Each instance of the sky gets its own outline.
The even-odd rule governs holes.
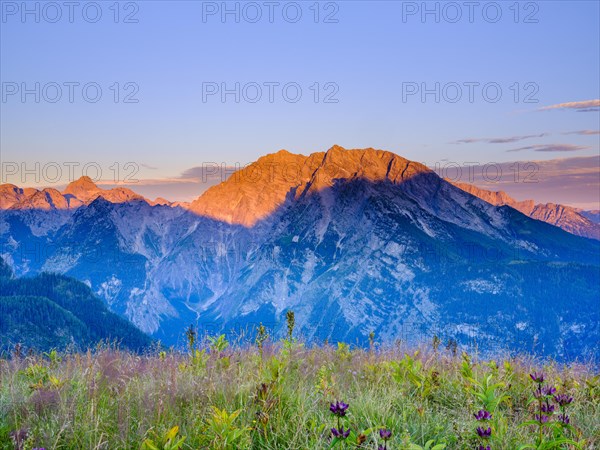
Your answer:
[[[147,196],[190,202],[216,180],[197,175],[210,166],[238,167],[281,149],[304,154],[326,150],[335,144],[348,148],[378,147],[426,164],[445,176],[507,192],[519,199],[564,203],[588,209],[600,209],[600,134],[600,1],[483,2],[404,2],[400,1],[266,2],[139,1],[135,2],[2,2],[0,26],[0,134],[1,182],[27,186],[61,186],[85,174],[104,186],[123,184]]]

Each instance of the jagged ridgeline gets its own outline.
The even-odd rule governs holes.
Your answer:
[[[16,344],[20,344],[23,350],[47,351],[53,348],[63,349],[69,347],[80,350],[95,346],[99,342],[116,343],[122,347],[139,352],[151,344],[151,339],[127,321],[110,312],[102,301],[94,295],[86,285],[72,278],[51,274],[43,274],[30,278],[14,278],[12,271],[0,257],[0,351],[10,350]]]

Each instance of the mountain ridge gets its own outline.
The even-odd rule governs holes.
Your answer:
[[[168,201],[159,197],[153,201],[145,198],[128,188],[118,187],[107,190],[99,188],[89,177],[84,176],[68,184],[62,192],[50,187],[40,190],[32,188],[21,188],[12,184],[0,184],[0,210],[15,209],[67,210],[71,211],[90,203],[99,196],[113,203],[124,203],[141,200],[152,206],[160,205],[181,208],[225,222],[249,227],[264,219],[287,201],[331,185],[336,178],[362,178],[373,180],[388,180],[394,183],[401,182],[404,176],[411,176],[417,173],[432,173],[431,169],[390,152],[371,148],[347,150],[336,144],[325,152],[317,152],[307,155],[297,154],[284,150],[262,156],[256,161],[235,172],[225,181],[209,188],[190,203]],[[518,201],[502,191],[495,192],[483,189],[467,183],[451,182],[454,186],[495,206],[507,205],[535,219],[546,222],[579,236],[600,240],[600,228],[597,211],[584,211],[565,205],[549,203],[537,204],[532,200]]]
[[[560,204],[548,203],[544,204],[540,203],[536,204],[533,200],[518,201],[511,197],[505,191],[492,191],[480,188],[471,184],[459,182],[450,182],[455,186],[492,204],[498,206],[509,206],[532,218],[546,222],[556,226],[576,235],[593,239],[600,240],[600,224],[594,222],[589,218],[579,209]],[[590,210],[589,214],[593,216],[594,212]]]
[[[45,188],[41,190],[33,188],[21,188],[13,184],[0,184],[0,210],[13,209],[40,209],[44,210],[57,209],[76,209],[91,202],[98,197],[102,197],[113,203],[120,203],[137,200],[151,202],[128,188],[118,187],[107,190],[99,188],[89,176],[83,176],[78,179],[69,183],[62,192],[52,188]]]
[[[183,329],[193,322],[215,333],[240,328],[252,331],[258,323],[270,324],[273,336],[285,333],[284,317],[288,309],[296,311],[298,329],[306,338],[366,342],[372,330],[388,343],[401,336],[430,338],[434,334],[456,338],[461,343],[476,338],[483,348],[504,345],[513,348],[540,340],[547,354],[567,356],[593,351],[598,331],[597,303],[600,242],[576,236],[547,223],[533,219],[511,207],[493,205],[441,179],[428,168],[387,152],[369,149],[355,151],[336,148],[306,156],[281,152],[263,157],[246,172],[205,194],[217,208],[218,216],[144,202],[112,203],[102,197],[67,213],[50,210],[4,210],[0,216],[0,252],[19,275],[33,275],[45,271],[58,272],[82,280],[116,312],[166,344],[178,344]]]

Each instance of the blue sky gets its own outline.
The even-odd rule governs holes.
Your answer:
[[[559,201],[588,208],[598,208],[599,98],[600,53],[599,2],[518,2],[480,2],[471,14],[465,2],[427,3],[428,10],[439,9],[439,22],[433,13],[422,17],[422,2],[319,2],[276,2],[271,24],[267,4],[227,2],[227,8],[240,10],[239,23],[233,14],[221,17],[222,2],[166,1],[121,2],[116,24],[114,2],[99,2],[102,18],[91,24],[97,11],[81,1],[70,24],[68,8],[59,1],[62,17],[53,24],[57,9],[44,3],[27,2],[29,10],[39,9],[39,24],[33,13],[23,16],[21,2],[2,2],[0,79],[2,84],[0,145],[3,163],[17,163],[20,172],[9,176],[4,169],[1,182],[35,186],[60,185],[69,180],[67,169],[57,181],[25,175],[21,165],[79,163],[75,176],[83,165],[93,163],[103,171],[98,178],[107,182],[114,178],[114,163],[121,168],[119,178],[124,178],[125,164],[132,161],[138,168],[132,188],[152,197],[162,195],[171,200],[190,200],[202,192],[202,184],[180,177],[206,162],[244,164],[280,149],[306,154],[338,144],[348,148],[376,147],[434,166],[451,162],[476,164],[576,159],[579,165],[540,164],[539,176],[543,182],[548,167],[570,167],[582,176],[564,178],[564,183],[580,183],[581,189],[562,189],[560,178],[549,188],[547,183],[531,184],[525,192],[512,180],[499,188],[541,201]],[[203,97],[203,88],[240,85],[240,103],[230,93],[223,102],[219,94]],[[102,89],[102,98],[94,104],[85,99],[80,89],[89,82]],[[302,89],[302,96],[296,104],[284,99],[282,85],[291,84]],[[439,82],[440,102],[433,95],[405,94],[411,88],[434,90]],[[22,98],[21,88],[34,89],[40,83],[40,103],[32,93]],[[255,103],[246,100],[254,97],[256,84],[262,88],[262,99]],[[272,104],[265,83],[277,83]],[[56,91],[53,82],[62,87],[62,98],[52,104]],[[71,104],[65,83],[76,83]],[[124,103],[124,96],[135,91],[136,103]],[[336,103],[324,103],[324,97],[335,92]],[[263,16],[257,23],[250,23],[259,9]],[[465,83],[474,83],[472,101]],[[454,103],[457,87],[462,89],[462,97]],[[124,23],[128,13],[138,23]],[[499,86],[502,97],[492,103]],[[303,16],[293,24],[298,9]],[[487,100],[481,87],[488,85]],[[502,16],[494,23],[498,8]],[[462,17],[452,23],[458,11]]]

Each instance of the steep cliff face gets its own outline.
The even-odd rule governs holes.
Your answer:
[[[594,222],[586,215],[590,215],[593,219],[593,212],[586,212],[567,206],[553,203],[537,204],[532,200],[518,201],[509,196],[508,194],[502,191],[495,192],[479,188],[475,186],[465,183],[452,183],[466,192],[478,197],[491,204],[498,206],[507,205],[525,214],[534,219],[543,221],[556,226],[576,235],[594,239],[600,240],[600,224]]]

